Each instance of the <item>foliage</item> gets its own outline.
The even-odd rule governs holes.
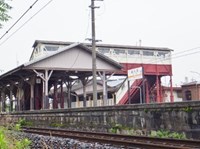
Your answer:
[[[8,141],[7,141],[5,136],[5,132],[3,128],[1,128],[0,131],[0,148],[3,149],[8,149]]]
[[[18,122],[17,123],[22,126],[25,126],[26,124],[26,120],[24,118],[20,118]]]
[[[192,111],[192,107],[188,106],[184,108],[183,107],[183,111],[187,112],[191,112]]]
[[[15,136],[9,135],[11,134],[9,130],[5,128],[1,127],[3,128],[0,128],[0,149],[27,149],[31,148],[29,147],[31,143],[31,141],[29,139],[25,138],[21,140],[17,140],[13,137]]]
[[[18,122],[16,123],[19,124],[21,126],[32,126],[33,125],[32,122],[28,121],[27,122],[24,118],[20,118]]]
[[[21,125],[20,124],[16,124],[13,128],[13,130],[17,131],[21,131]]]
[[[16,147],[14,148],[19,149],[25,149],[29,148],[29,146],[31,143],[32,142],[28,139],[26,138],[22,140],[16,142]]]
[[[186,139],[186,137],[185,133],[172,132],[167,130],[159,130],[157,131],[151,131],[149,135],[148,133],[148,136],[152,137],[165,138],[180,139]],[[133,135],[145,135],[145,134],[147,135],[144,131],[140,130],[134,130],[133,128],[125,127],[120,124],[113,124],[112,128],[108,130],[110,131],[108,132],[115,133],[121,133],[125,132],[126,134]]]
[[[122,129],[122,125],[120,124],[116,124],[109,130],[113,133],[118,133],[116,132]]]
[[[63,127],[63,124],[57,123],[51,123],[50,126],[53,127]]]
[[[17,131],[21,131],[21,127],[26,126],[32,126],[33,125],[32,122],[27,121],[23,118],[20,118],[18,122],[14,125],[11,124],[11,129]]]
[[[5,22],[9,20],[11,18],[8,14],[8,9],[9,11],[12,7],[6,2],[4,1],[6,0],[0,0],[0,22]],[[0,29],[2,27],[2,23],[0,23]]]
[[[148,113],[148,109],[144,109],[144,112],[147,113]]]
[[[186,139],[186,137],[184,133],[173,132],[161,130],[157,130],[159,131],[151,131],[151,132],[150,136],[153,137],[166,138],[181,139]]]

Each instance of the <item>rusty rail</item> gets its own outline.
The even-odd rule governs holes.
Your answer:
[[[142,136],[138,136],[126,135],[107,133],[88,132],[84,131],[75,131],[63,129],[47,128],[26,127],[23,127],[23,131],[29,133],[34,133],[44,135],[56,136],[60,137],[77,139],[90,141],[103,143],[107,143],[115,145],[122,145],[126,147],[135,147],[151,149],[200,149],[200,141],[196,140],[189,140],[171,139],[157,138]]]

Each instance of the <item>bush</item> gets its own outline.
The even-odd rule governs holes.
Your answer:
[[[0,127],[0,149],[27,149],[31,148],[29,147],[31,143],[31,141],[29,139],[25,138],[21,140],[17,140],[13,137],[15,136],[9,135],[13,133],[11,132],[7,129],[2,127],[1,129]],[[19,127],[18,125],[20,124],[16,124],[17,126],[13,128],[15,129]]]
[[[186,137],[184,133],[172,132],[163,130],[160,130],[156,131],[151,131],[151,132],[150,136],[153,137],[166,138],[181,139],[186,139]]]

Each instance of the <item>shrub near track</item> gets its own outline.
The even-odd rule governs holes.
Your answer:
[[[12,129],[9,125],[9,129],[10,129],[12,130],[8,130],[8,129],[4,127],[0,127],[0,149],[30,149],[30,147],[29,147],[31,143],[31,141],[29,139],[25,138],[18,140],[14,137],[13,133],[16,131],[20,131],[21,130],[21,126],[18,124],[17,124],[12,127]]]

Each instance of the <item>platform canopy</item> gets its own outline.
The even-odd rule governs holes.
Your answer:
[[[9,83],[14,82],[34,76],[39,73],[43,73],[47,70],[52,72],[50,80],[55,79],[61,78],[65,78],[67,76],[75,76],[79,78],[81,77],[92,76],[92,50],[80,43],[75,43],[68,46],[64,47],[53,53],[28,62],[21,65],[5,73],[0,76],[0,86],[4,86]],[[123,68],[120,64],[106,56],[102,54],[97,52],[96,59],[96,71],[99,72],[103,72],[110,73],[119,71]]]

